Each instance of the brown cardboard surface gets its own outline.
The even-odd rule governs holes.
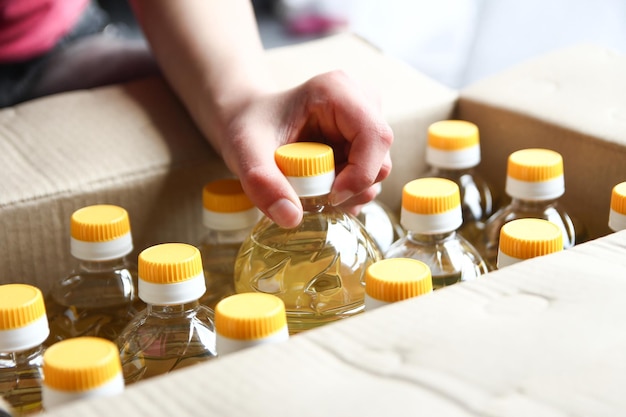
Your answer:
[[[626,179],[626,57],[599,46],[585,44],[572,47],[542,56],[476,83],[461,91],[456,116],[476,123],[480,129],[483,160],[479,171],[500,190],[504,189],[507,156],[515,150],[531,147],[549,148],[561,152],[564,162],[566,192],[562,201],[567,210],[586,225],[591,239],[609,233],[608,221],[611,188]]]
[[[529,416],[560,417],[568,415],[601,416],[626,416],[626,397],[622,392],[626,382],[626,335],[624,331],[626,279],[626,231],[577,246],[569,250],[516,264],[485,276],[482,280],[458,284],[424,296],[398,303],[297,335],[284,344],[259,346],[131,386],[119,398],[90,400],[72,404],[49,413],[53,416],[191,416],[403,416],[491,416],[506,417]]]
[[[159,79],[149,79],[127,84],[61,94],[43,98],[0,111],[0,220],[0,282],[29,282],[37,285],[45,291],[53,280],[70,270],[73,262],[69,254],[69,218],[74,210],[89,204],[108,203],[121,205],[129,211],[135,246],[134,256],[146,246],[169,241],[197,243],[204,231],[201,221],[201,188],[207,181],[230,175],[222,162],[197,130],[183,108],[164,82]],[[288,87],[304,81],[317,72],[341,69],[380,91],[384,111],[395,134],[395,144],[392,154],[397,166],[386,184],[382,198],[394,208],[399,207],[401,186],[423,168],[423,159],[420,150],[424,145],[426,125],[451,114],[457,94],[418,73],[399,61],[385,56],[355,36],[343,34],[308,43],[270,50],[267,55],[279,84]]]

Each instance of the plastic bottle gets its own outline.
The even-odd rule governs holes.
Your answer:
[[[0,396],[9,403],[15,416],[27,415],[41,411],[42,369],[43,355],[45,350],[43,343],[48,336],[49,330],[43,296],[40,290],[33,286],[25,284],[6,284],[0,286]]]
[[[395,242],[385,254],[385,258],[408,258],[420,260],[430,267],[434,290],[463,281],[471,281],[488,272],[487,266],[478,251],[463,237],[455,232],[462,225],[462,215],[459,188],[453,181],[442,178],[421,178],[408,182],[403,188],[401,222],[407,233],[405,237]]]
[[[613,187],[610,202],[610,206],[608,226],[614,232],[626,229],[626,182],[621,182]]]
[[[242,293],[227,297],[218,302],[215,312],[216,343],[217,353],[221,356],[250,347],[265,344],[282,342],[288,340],[289,336],[284,302],[279,298],[271,294],[259,293]]]
[[[366,230],[378,245],[381,252],[384,253],[392,243],[405,235],[405,232],[400,223],[397,217],[380,199],[375,199],[362,206],[357,218],[364,226]],[[382,188],[378,182],[380,189]]]
[[[563,166],[563,161],[560,154],[552,150],[536,148],[531,148],[513,152],[508,159],[505,190],[511,201],[491,216],[485,223],[483,241],[478,247],[491,270],[495,269],[496,265],[499,242],[500,230],[505,223],[520,218],[538,218],[551,221],[559,226],[563,233],[563,243],[565,249],[572,247],[576,241],[576,234],[573,221],[557,200],[565,193]]]
[[[198,302],[206,289],[200,252],[196,247],[182,243],[165,243],[150,247],[142,251],[139,256],[139,296],[148,306],[133,318],[118,338],[124,376],[127,385],[148,378],[211,359],[216,356],[214,320],[214,311]]]
[[[428,141],[426,151],[426,162],[429,168],[423,177],[437,177],[444,178],[454,181],[459,187],[463,219],[463,223],[457,231],[474,245],[481,238],[484,221],[494,213],[497,198],[493,187],[484,180],[475,170],[481,160],[481,151],[478,127],[472,122],[460,120],[443,120],[432,124],[428,127]]]
[[[43,408],[48,411],[64,404],[82,399],[98,397],[110,397],[123,393],[125,388],[117,346],[111,341],[97,337],[78,337],[61,341],[48,348],[44,355],[43,368],[45,376],[42,393]]]
[[[262,213],[255,207],[243,191],[240,181],[236,179],[220,179],[206,184],[203,189],[203,224],[208,230],[198,247],[201,254],[207,289],[199,301],[214,310],[218,301],[227,296],[235,294],[234,283],[234,265],[238,250],[252,228],[260,218]]]
[[[366,292],[365,299],[365,310],[369,311],[382,306],[415,297],[432,292],[433,288],[432,278],[430,268],[423,262],[414,259],[406,258],[390,258],[383,259],[369,266],[366,272],[365,285]]]
[[[300,197],[304,212],[303,221],[294,229],[283,229],[267,218],[261,219],[241,247],[235,266],[235,287],[237,292],[263,292],[276,295],[285,302],[290,335],[298,332],[361,313],[364,308],[364,275],[367,267],[382,257],[377,245],[358,220],[338,207],[330,205],[328,196],[335,177],[333,152],[331,147],[320,143],[298,142],[279,147],[274,154],[276,162]]]
[[[61,340],[82,336],[97,336],[113,341],[128,322],[145,305],[138,299],[136,290],[137,280],[136,265],[127,258],[133,248],[129,217],[126,209],[113,205],[93,205],[76,210],[71,217],[71,232],[70,247],[72,256],[78,261],[78,265],[71,273],[54,283],[50,293],[46,299],[47,313],[51,332],[46,344],[50,345]]]
[[[563,235],[561,229],[555,224],[547,220],[531,218],[524,218],[511,221],[507,223],[501,228],[499,242],[499,247],[497,259],[497,268],[499,269],[522,261],[528,259],[546,255],[563,250]]]

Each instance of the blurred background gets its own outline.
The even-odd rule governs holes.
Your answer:
[[[322,37],[341,31],[351,31],[379,48],[385,53],[403,60],[424,74],[450,87],[457,89],[530,58],[554,50],[581,43],[591,43],[605,46],[626,54],[626,0],[299,0],[253,0],[262,40],[266,48],[279,47]],[[98,0],[113,18],[141,36],[125,0]]]

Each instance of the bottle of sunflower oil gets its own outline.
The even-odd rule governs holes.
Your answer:
[[[136,264],[128,259],[133,247],[130,223],[128,213],[124,208],[113,205],[92,205],[77,210],[71,215],[70,246],[71,254],[78,261],[74,270],[54,283],[45,303],[51,332],[46,345],[70,338],[82,336],[95,336],[114,341],[125,326],[145,305],[137,296],[137,277]]]
[[[333,149],[324,143],[300,142],[279,147],[275,153],[275,161],[300,197],[304,212],[302,223],[292,229],[284,229],[265,217],[253,229],[242,245],[235,264],[235,288],[238,293],[251,292],[263,292],[278,296],[285,303],[289,332],[293,334],[361,313],[364,308],[364,279],[366,267],[382,258],[378,245],[355,217],[329,203],[329,195],[335,176]]]
[[[565,193],[563,162],[562,156],[556,151],[538,148],[521,149],[510,154],[507,163],[507,174],[505,186],[505,192],[511,199],[509,203],[498,210],[485,222],[483,238],[481,244],[477,245],[490,269],[496,269],[500,232],[503,225],[510,221],[521,218],[537,218],[551,221],[559,226],[563,233],[563,243],[564,249],[573,247],[577,240],[577,236],[582,236],[584,232],[581,225],[577,231],[571,217],[559,202],[559,198]]]
[[[6,284],[0,286],[0,397],[10,404],[12,414],[16,417],[41,412],[42,368],[43,356],[45,349],[43,344],[49,333],[48,321],[46,316],[43,296],[40,290],[33,286],[25,284]]]
[[[478,127],[472,122],[461,120],[443,120],[431,124],[428,129],[428,139],[426,151],[426,162],[429,168],[423,177],[437,177],[444,178],[454,181],[459,187],[463,217],[463,222],[458,232],[474,245],[481,235],[484,221],[493,214],[497,200],[496,194],[492,186],[485,181],[475,169],[481,162],[481,152]]]
[[[207,231],[198,246],[201,254],[207,290],[199,301],[214,310],[218,301],[228,296],[235,294],[234,283],[234,265],[238,250],[252,228],[260,218],[262,213],[255,207],[243,191],[240,180],[232,178],[214,180],[203,187],[203,223]]]
[[[139,296],[148,306],[133,318],[119,336],[118,343],[126,385],[208,360],[216,357],[214,319],[214,310],[198,302],[206,289],[200,252],[195,246],[182,243],[163,243],[145,249],[139,255],[138,269],[139,275]]]
[[[432,278],[429,266],[418,260],[407,258],[390,258],[383,259],[369,266],[366,275],[366,281],[365,310],[369,311],[382,306],[411,298],[430,293],[433,289]]]
[[[514,220],[503,225],[500,232],[498,257],[497,258],[497,268],[499,269],[522,261],[528,259],[545,255],[563,250],[563,237],[562,230],[555,224],[544,219],[528,218]]]
[[[487,266],[477,249],[463,237],[456,232],[462,223],[462,215],[459,188],[453,181],[442,178],[421,178],[409,182],[403,187],[401,221],[403,226],[407,231],[407,235],[394,243],[385,254],[385,258],[408,258],[420,260],[430,267],[434,290],[460,282],[473,280],[488,272]]]

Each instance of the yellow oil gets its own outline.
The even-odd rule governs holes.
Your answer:
[[[152,305],[135,317],[119,337],[118,342],[125,383],[129,384],[209,360],[217,356],[215,345],[215,335],[213,321],[214,311],[196,302],[181,305],[169,306],[158,306]]]
[[[364,274],[367,266],[383,257],[375,242],[352,216],[314,200],[305,203],[305,212],[303,220],[299,226],[293,229],[282,229],[267,219],[263,219],[252,231],[248,239],[242,244],[235,266],[235,288],[237,292],[262,292],[276,295],[285,302],[289,332],[293,334],[360,313],[364,308]]]
[[[41,397],[41,390],[43,375],[41,370],[43,350],[39,347],[27,351],[16,353],[0,353],[0,396],[12,407],[13,417],[19,417],[38,413],[42,410]]]
[[[134,269],[122,267],[114,270],[83,270],[71,275],[56,283],[45,301],[50,330],[50,335],[45,344],[49,346],[54,343],[65,339],[82,336],[95,336],[114,341],[128,323],[145,305],[137,296],[136,287],[136,273]]]
[[[220,300],[230,295],[235,294],[234,279],[234,265],[236,256],[241,245],[241,241],[237,243],[219,244],[210,244],[206,243],[198,247],[201,253],[206,286],[206,291],[200,300],[201,303],[213,309]]]
[[[456,273],[432,275],[432,279],[433,285],[433,290],[439,289],[448,286],[458,283],[462,281],[462,272],[454,272]]]

